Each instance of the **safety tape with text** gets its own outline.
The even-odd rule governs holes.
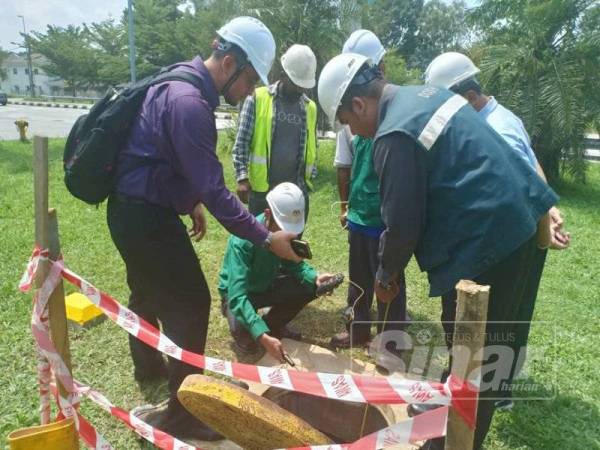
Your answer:
[[[476,387],[470,383],[462,382],[451,377],[446,384],[414,381],[389,377],[385,378],[355,375],[289,371],[285,369],[256,366],[221,360],[192,353],[180,348],[158,330],[112,298],[99,290],[82,278],[64,267],[62,260],[52,261],[49,279],[53,278],[57,281],[59,275],[74,285],[106,314],[124,329],[144,342],[168,355],[200,368],[214,372],[285,389],[297,391],[329,398],[342,399],[348,401],[375,403],[425,403],[451,405],[461,414],[469,426],[473,427],[476,407]],[[36,248],[18,287],[25,292],[31,287],[40,259],[48,259],[47,252]],[[57,377],[69,392],[73,391],[73,381],[68,370],[60,358],[46,352]],[[49,336],[39,332],[40,326],[32,321],[32,329],[41,348],[48,348],[51,343]],[[33,316],[40,318],[53,288],[49,289],[42,286],[40,298],[45,297],[45,301],[37,301],[35,307],[39,312]]]
[[[36,292],[32,316],[32,329],[35,328],[34,335],[41,352],[46,356],[57,378],[69,393],[66,398],[59,395],[55,385],[53,386],[59,407],[61,417],[73,418],[80,435],[88,447],[97,450],[109,450],[113,448],[108,442],[78,411],[81,396],[87,397],[107,412],[121,421],[143,438],[162,449],[169,450],[200,450],[142,421],[132,413],[115,406],[101,393],[73,379],[71,374],[58,353],[50,337],[48,322],[39,320],[46,315],[49,297],[58,284],[63,267],[61,259],[53,265],[41,288]],[[356,449],[373,450],[382,449],[401,444],[411,443],[445,435],[448,410],[446,406],[375,432],[350,444],[303,447],[309,449]]]

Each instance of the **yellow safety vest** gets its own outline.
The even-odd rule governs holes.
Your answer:
[[[268,175],[268,168],[270,161],[270,155],[272,132],[273,97],[270,93],[268,86],[255,89],[255,114],[254,129],[251,143],[249,159],[249,180],[253,191],[260,192],[267,192],[269,188]],[[316,121],[317,111],[316,104],[310,99],[306,106],[307,130],[304,153],[305,175],[305,182],[309,189],[313,188],[311,178],[316,162]]]

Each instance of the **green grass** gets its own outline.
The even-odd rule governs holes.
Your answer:
[[[600,418],[598,407],[600,396],[600,345],[598,325],[600,286],[600,165],[592,165],[587,186],[564,181],[556,188],[561,196],[561,207],[573,237],[572,248],[564,253],[550,252],[540,290],[535,320],[549,322],[553,327],[534,327],[530,343],[546,348],[551,357],[535,367],[530,377],[541,384],[555,383],[557,392],[552,400],[522,402],[510,413],[496,414],[487,443],[487,449],[576,450],[600,448]],[[17,428],[36,424],[38,420],[34,346],[29,330],[31,296],[18,293],[16,286],[34,242],[31,145],[0,140],[0,231],[2,238],[0,265],[0,354],[3,364],[1,375],[0,438],[4,443],[6,434]],[[128,295],[123,264],[109,237],[105,219],[105,207],[96,208],[75,200],[66,190],[62,181],[61,153],[63,140],[52,140],[50,151],[50,206],[57,207],[62,248],[68,267],[123,302]],[[159,384],[140,389],[133,380],[126,334],[108,320],[95,327],[70,334],[74,373],[77,378],[106,394],[116,405],[127,408],[166,397],[166,386]],[[320,147],[319,176],[311,202],[311,215],[305,236],[311,243],[317,269],[347,272],[347,237],[339,228],[336,208],[330,205],[337,200],[332,143]],[[305,309],[294,325],[323,345],[343,325],[340,313],[345,302],[341,289],[332,297],[317,301]],[[195,246],[216,299],[216,280],[227,236],[226,231],[211,218],[207,237]],[[411,263],[407,275],[409,306],[412,316],[420,320],[437,320],[440,312],[438,299],[427,299],[426,277]],[[88,402],[83,402],[82,412],[117,449],[140,449],[139,441],[125,427]],[[218,301],[213,301],[207,354],[225,358],[232,358],[226,322],[218,312]],[[232,182],[231,163],[225,151],[220,149],[228,181]]]

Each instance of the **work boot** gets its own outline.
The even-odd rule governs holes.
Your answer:
[[[173,409],[168,409],[169,399],[156,405],[143,405],[132,410],[133,415],[147,424],[191,445],[198,447],[198,442],[220,440],[224,437],[199,420],[192,416],[185,409],[172,414]]]
[[[409,417],[414,417],[441,407],[441,405],[433,404],[409,404],[407,407],[407,413]]]
[[[302,339],[302,333],[292,328],[287,324],[279,328],[271,330],[270,335],[280,340],[285,338],[294,340],[299,341]]]
[[[369,341],[371,337],[370,334],[364,333],[352,333],[352,335],[346,330],[335,335],[331,338],[330,345],[331,347],[336,348],[346,349],[352,347],[362,347],[366,345]]]

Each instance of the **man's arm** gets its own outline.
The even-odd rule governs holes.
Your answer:
[[[427,179],[425,152],[416,146],[413,140],[400,133],[394,133],[376,140],[374,148],[374,166],[380,180],[381,212],[386,228],[380,238],[379,258],[380,264],[376,277],[378,285],[388,285],[405,269],[422,235],[425,226]]]
[[[248,281],[252,259],[252,244],[237,241],[228,248],[224,263],[228,269],[227,274],[227,297],[230,310],[233,315],[246,329],[251,334],[254,339],[258,339],[261,334],[269,332],[268,326],[257,312],[252,304],[248,295]]]
[[[309,288],[314,287],[317,277],[317,271],[310,265],[304,261],[297,263],[293,263],[289,261],[282,261],[282,267],[287,271],[306,287]]]
[[[347,126],[337,133],[336,140],[336,149],[334,165],[337,169],[337,176],[338,190],[340,201],[340,221],[343,227],[346,225],[346,216],[347,212],[350,187],[352,161],[353,157],[352,152],[352,136]]]
[[[250,146],[254,130],[255,112],[255,101],[254,96],[248,96],[244,102],[239,118],[238,129],[234,146],[232,152],[232,156],[236,180],[237,182],[248,179],[248,167],[250,151]]]
[[[351,171],[351,167],[337,167],[337,179],[338,189],[340,201],[340,221],[343,227],[347,226],[346,225],[346,219],[348,208],[348,202],[350,187]]]
[[[191,204],[186,206],[190,213],[199,202],[203,203],[210,212],[230,233],[259,245],[267,238],[268,232],[265,227],[254,218],[225,186],[222,166],[215,151],[216,133],[213,114],[206,102],[200,98],[191,95],[177,98],[172,103],[165,117],[166,125],[175,154],[178,171],[185,180],[185,186],[191,199]]]

